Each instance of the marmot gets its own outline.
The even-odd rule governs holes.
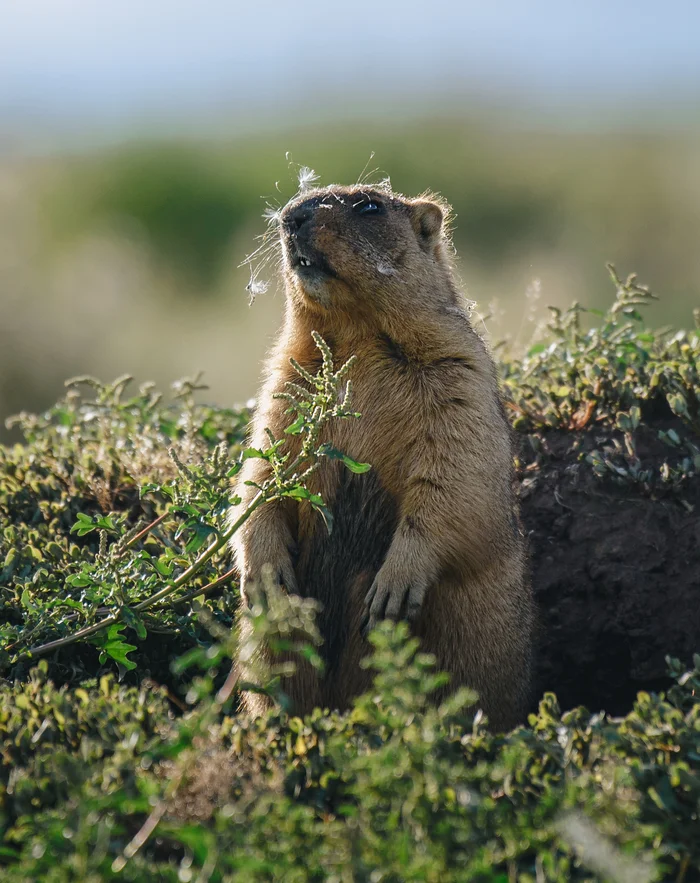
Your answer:
[[[366,632],[383,617],[408,619],[424,650],[435,655],[438,669],[450,673],[450,687],[465,685],[478,690],[481,706],[494,730],[508,729],[522,721],[529,701],[533,607],[513,485],[511,430],[501,402],[495,367],[483,341],[474,331],[453,277],[445,220],[448,206],[436,197],[403,198],[387,187],[335,186],[307,191],[290,200],[279,216],[286,298],[285,321],[269,362],[254,421],[251,445],[266,447],[265,426],[279,438],[290,421],[285,402],[272,397],[290,381],[298,381],[289,357],[314,374],[321,359],[310,334],[315,328],[329,344],[338,364],[356,354],[351,374],[354,407],[362,419],[333,421],[328,441],[354,460],[371,464],[371,472],[355,476],[337,461],[325,461],[311,477],[311,491],[320,492],[334,517],[330,536],[320,515],[307,504],[286,500],[259,507],[231,541],[243,592],[267,563],[285,589],[321,601],[320,621],[326,670],[321,679],[304,666],[283,685],[298,715],[318,706],[343,709],[371,684],[371,673],[359,665],[369,651]],[[250,458],[240,474],[237,492],[246,506],[256,491],[244,482],[265,480],[267,462]],[[258,713],[266,706],[258,694],[247,694],[243,700],[249,712]]]

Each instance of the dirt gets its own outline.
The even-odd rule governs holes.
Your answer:
[[[700,477],[696,476],[678,491],[651,493],[637,485],[617,486],[611,479],[599,480],[580,456],[611,437],[591,428],[582,432],[548,432],[539,437],[543,450],[535,455],[528,437],[521,437],[521,502],[523,523],[530,542],[532,580],[539,611],[539,636],[536,673],[538,698],[545,690],[555,692],[563,709],[581,704],[593,711],[604,710],[614,715],[627,713],[638,691],[662,689],[669,683],[665,658],[670,655],[690,664],[693,654],[700,652]],[[673,452],[658,440],[656,429],[668,429],[673,422],[660,420],[638,430],[638,452],[643,464],[660,466]]]

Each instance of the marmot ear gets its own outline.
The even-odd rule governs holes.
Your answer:
[[[417,235],[430,245],[438,238],[441,231],[444,218],[442,209],[435,203],[424,200],[420,200],[411,204],[411,220]]]

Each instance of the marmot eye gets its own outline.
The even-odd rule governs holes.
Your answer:
[[[353,204],[353,211],[359,214],[376,214],[380,213],[382,207],[378,202],[371,200],[366,200]]]

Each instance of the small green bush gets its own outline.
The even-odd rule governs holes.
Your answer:
[[[489,880],[690,880],[700,868],[696,815],[700,806],[700,708],[694,695],[700,687],[700,656],[690,672],[675,668],[677,684],[666,696],[641,695],[628,717],[615,721],[580,709],[561,715],[553,696],[546,695],[529,726],[506,736],[491,736],[468,712],[474,697],[465,691],[435,709],[427,699],[441,679],[401,626],[384,625],[373,635],[375,686],[344,716],[318,710],[304,721],[278,711],[255,723],[224,713],[198,743],[184,737],[197,711],[179,720],[168,714],[165,697],[159,691],[119,687],[109,676],[73,691],[54,689],[40,668],[27,683],[2,687],[0,725],[7,766],[3,779],[4,860],[6,880],[144,879],[279,880],[375,879],[429,881]],[[155,835],[134,851],[133,843],[145,818],[153,811],[194,744],[189,777],[166,799]]]

